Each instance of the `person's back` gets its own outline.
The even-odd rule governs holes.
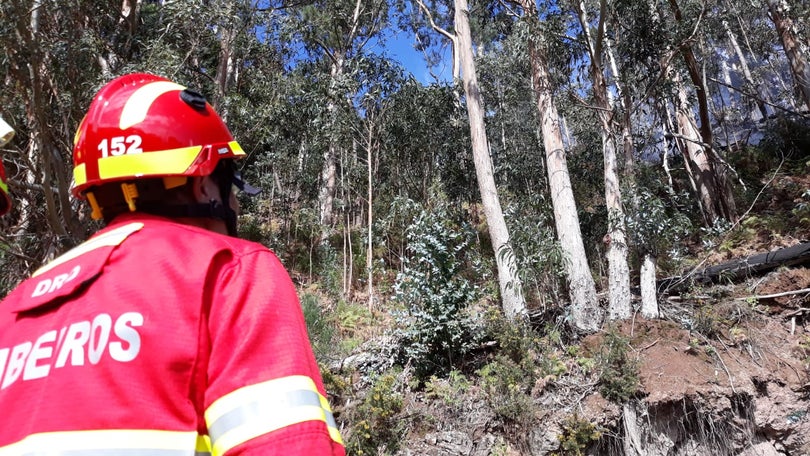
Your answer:
[[[344,454],[342,442],[328,404],[292,282],[276,255],[261,245],[160,216],[135,211],[115,215],[107,227],[83,243],[37,271],[0,302],[0,410],[7,411],[0,425],[0,455],[53,454],[87,455],[314,454]]]

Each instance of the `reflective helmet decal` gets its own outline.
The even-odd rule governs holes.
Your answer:
[[[181,91],[186,88],[170,81],[156,81],[143,86],[133,92],[125,104],[122,111],[119,123],[119,128],[123,130],[127,129],[145,120],[149,109],[158,97],[170,91]]]
[[[85,191],[91,187],[108,183],[129,181],[145,178],[160,178],[202,176],[211,174],[220,160],[244,158],[245,153],[234,139],[223,121],[201,95],[193,93],[181,85],[152,74],[135,73],[119,77],[106,84],[94,98],[74,137],[74,180],[72,193],[82,199]]]

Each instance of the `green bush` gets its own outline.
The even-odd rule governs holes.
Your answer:
[[[477,288],[461,273],[466,265],[465,258],[473,239],[470,227],[453,223],[443,207],[430,212],[422,210],[407,230],[407,257],[404,261],[403,270],[398,276],[394,288],[396,301],[402,304],[406,310],[398,317],[397,335],[401,341],[400,363],[413,365],[417,378],[424,380],[437,373],[444,374],[454,368],[477,343],[477,326],[467,311],[467,306],[477,298]]]
[[[377,378],[356,410],[355,416],[362,419],[355,420],[346,442],[347,454],[358,456],[384,454],[392,454],[397,451],[404,431],[404,427],[397,416],[401,412],[403,405],[403,396],[398,390],[399,385],[396,374],[388,373]]]
[[[494,360],[478,371],[482,387],[486,394],[486,398],[496,415],[505,422],[528,425],[533,418],[532,409],[532,399],[530,393],[530,389],[533,384],[533,375],[527,377],[526,372],[518,363],[503,355],[497,355]]]
[[[630,348],[629,341],[621,335],[615,327],[611,327],[606,334],[597,358],[602,371],[599,378],[600,392],[606,399],[619,404],[624,403],[636,395],[640,388],[639,368],[637,359],[631,358],[628,352]]]
[[[576,413],[566,419],[563,423],[563,433],[557,436],[560,443],[559,450],[551,454],[554,456],[584,456],[588,447],[600,439],[602,434],[593,423],[581,418]]]
[[[541,337],[528,326],[507,320],[499,310],[491,309],[486,315],[486,335],[497,343],[498,350],[489,363],[479,370],[480,381],[490,405],[498,417],[506,422],[527,425],[533,420],[532,391],[538,379],[547,377],[551,378],[560,376],[567,370],[566,366],[549,348],[549,336]]]
[[[451,370],[447,378],[439,378],[435,376],[431,376],[425,384],[425,394],[428,398],[438,400],[448,407],[455,408],[461,405],[463,396],[470,389],[470,383],[461,371]]]

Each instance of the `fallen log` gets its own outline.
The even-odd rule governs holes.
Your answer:
[[[755,276],[783,266],[788,267],[810,264],[810,242],[754,255],[698,270],[686,275],[666,278],[657,281],[657,287],[660,294],[679,290],[695,284],[706,285],[711,283],[730,282]]]

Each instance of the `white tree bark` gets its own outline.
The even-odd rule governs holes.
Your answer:
[[[657,298],[656,281],[656,258],[647,252],[643,257],[640,272],[641,302],[641,312],[644,317],[650,319],[656,319],[660,317],[659,307]]]
[[[739,44],[735,34],[726,20],[723,20],[722,23],[730,44],[736,55],[740,64],[741,71],[744,78],[751,88],[755,89],[759,99],[755,100],[763,119],[767,119],[769,115],[768,109],[766,103],[770,103],[770,99],[767,88],[764,84],[759,84],[755,82],[747,60]]]
[[[339,152],[337,143],[334,141],[330,141],[324,152],[323,163],[320,180],[319,197],[319,204],[320,222],[322,230],[321,238],[321,242],[325,241],[328,236],[331,229],[333,218],[333,203],[335,194],[336,182],[336,160]],[[331,86],[333,89],[338,86],[337,81],[343,75],[344,57],[342,54],[338,54],[333,62],[330,74],[331,78]],[[337,108],[335,100],[336,94],[332,92],[327,107],[327,113],[330,124],[334,126],[336,124]]]
[[[599,307],[594,280],[588,265],[583,242],[564,149],[560,119],[554,100],[545,57],[534,41],[530,40],[528,44],[532,76],[532,84],[536,97],[546,158],[546,164],[558,239],[566,257],[566,272],[568,278],[572,325],[578,332],[595,332],[600,328],[604,313]],[[531,20],[538,20],[535,2],[531,0],[520,0],[525,13]]]
[[[490,155],[485,127],[483,103],[477,80],[469,21],[467,0],[455,0],[455,19],[457,54],[460,58],[469,119],[474,161],[479,190],[481,196],[490,236],[495,254],[504,313],[511,320],[523,319],[527,314],[521,281],[517,273],[516,258],[509,239],[509,234],[502,211],[495,183],[493,167]]]
[[[642,441],[642,429],[643,423],[639,423],[639,418],[637,410],[632,403],[627,403],[622,406],[624,434],[623,446],[625,456],[646,456],[649,454],[645,450]]]
[[[714,174],[711,164],[707,155],[708,151],[702,145],[702,139],[695,121],[691,103],[685,88],[679,77],[674,73],[673,80],[677,86],[678,94],[678,99],[675,106],[677,129],[679,135],[678,142],[687,162],[687,171],[695,182],[705,226],[711,226],[720,215],[716,209],[715,199],[720,197],[716,192],[716,184],[711,180]]]
[[[612,320],[629,318],[632,312],[628,262],[626,257],[628,252],[625,229],[625,214],[622,206],[616,152],[616,137],[614,132],[613,109],[611,105],[604,73],[602,54],[604,36],[604,23],[606,11],[606,0],[601,0],[601,14],[595,37],[590,32],[590,25],[584,0],[580,0],[577,6],[578,18],[585,37],[591,62],[591,70],[592,88],[600,122],[600,133],[602,141],[606,206],[608,211],[608,231],[605,237],[607,244],[609,305],[608,306],[608,318]]]

